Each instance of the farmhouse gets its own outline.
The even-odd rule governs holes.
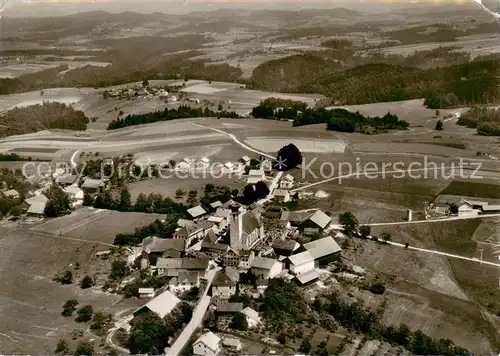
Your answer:
[[[194,343],[193,346],[193,354],[199,356],[216,356],[221,350],[221,345],[220,347],[221,340],[218,336],[210,331],[200,336]]]
[[[212,282],[212,296],[217,297],[229,299],[232,295],[236,294],[238,281],[239,281],[239,274],[236,270],[227,267],[223,270],[217,271]]]
[[[320,210],[318,210],[307,219],[298,225],[299,231],[305,235],[313,235],[317,234],[325,229],[331,221],[330,217]]]
[[[147,298],[151,298],[154,297],[154,288],[139,288],[138,290],[139,298],[143,299]]]
[[[181,270],[180,272],[179,270],[178,276],[173,278],[172,283],[173,284],[174,284],[178,287],[185,289],[189,289],[195,287],[199,287],[200,285],[200,276],[198,272],[196,271],[185,270]]]
[[[281,273],[283,268],[282,263],[276,260],[271,258],[259,257],[255,257],[250,265],[250,271],[257,277],[263,279],[270,279],[274,278]]]
[[[64,190],[68,195],[73,204],[73,207],[77,206],[82,205],[84,196],[84,191],[81,189],[76,185],[71,185],[67,187]]]
[[[275,189],[273,192],[274,200],[279,203],[285,203],[290,201],[290,194],[288,190],[282,189]]]
[[[158,258],[156,265],[156,268],[158,275],[164,275],[172,277],[178,277],[180,272],[190,271],[199,273],[200,277],[204,277],[209,264],[209,260],[200,258]]]
[[[334,239],[330,236],[310,242],[303,245],[304,249],[310,253],[314,257],[316,267],[328,265],[330,263],[339,259],[340,257],[341,248]]]
[[[24,200],[26,201],[23,201],[29,206],[35,203],[46,203],[48,202],[48,198],[43,194],[40,194]]]
[[[230,248],[228,244],[214,243],[209,241],[203,240],[201,244],[201,248],[200,251],[205,253],[212,258],[216,258],[223,255],[228,252]]]
[[[232,249],[237,250],[243,249],[247,250],[256,243],[264,238],[264,226],[260,219],[255,214],[252,210],[245,212],[238,212],[234,213],[230,227],[230,245]]]
[[[253,170],[249,170],[247,182],[249,184],[254,184],[265,179],[265,174],[263,170],[261,169],[251,169]]]
[[[287,174],[283,176],[279,183],[279,188],[284,189],[290,189],[293,187],[294,181],[294,177],[289,174]]]
[[[106,188],[106,183],[104,180],[100,179],[94,179],[86,177],[81,187],[85,192],[90,194],[103,192],[102,191]]]
[[[244,308],[241,313],[245,315],[248,325],[249,328],[253,328],[256,327],[261,324],[261,319],[257,311],[249,307]]]
[[[304,251],[293,255],[287,258],[287,265],[290,272],[296,275],[300,275],[307,272],[311,271],[315,269],[315,262],[314,258],[309,251]]]
[[[151,311],[157,315],[161,318],[163,318],[171,312],[177,305],[181,301],[169,291],[166,291],[151,300],[143,306],[139,308],[134,311],[134,316],[140,315],[146,312]]]
[[[155,265],[158,258],[180,258],[184,254],[186,247],[186,241],[183,239],[166,239],[154,237],[149,237],[144,239],[142,243],[142,249],[141,268],[147,268],[150,264]]]
[[[227,219],[223,218],[225,217],[215,216],[210,216],[207,220],[208,222],[213,223],[215,224],[218,230],[222,230],[226,228],[227,226]]]
[[[199,205],[197,206],[196,206],[187,210],[188,214],[194,219],[196,219],[208,213]]]

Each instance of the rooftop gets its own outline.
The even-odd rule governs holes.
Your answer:
[[[40,194],[24,200],[29,205],[31,205],[35,203],[45,203],[49,200],[48,199],[44,194]]]
[[[319,273],[315,270],[311,270],[300,275],[296,276],[297,280],[301,283],[299,284],[304,284],[308,283],[317,279],[319,279]]]
[[[282,240],[279,239],[275,240],[272,246],[274,249],[278,249],[290,251],[294,251],[300,247],[300,245],[297,241],[291,240]]]
[[[284,197],[289,196],[289,192],[288,190],[280,189],[276,189],[273,191],[273,195],[275,196],[279,196]]]
[[[268,270],[272,269],[272,268],[275,264],[279,262],[274,259],[270,258],[260,257],[255,257],[252,261],[250,267],[253,267]]]
[[[222,206],[222,202],[220,201],[216,201],[210,204],[210,205],[213,209],[217,209],[218,207]]]
[[[321,228],[323,229],[330,223],[331,219],[330,217],[320,210],[318,210],[311,216],[307,219],[313,222]]]
[[[239,273],[236,280],[236,278],[235,272],[234,274],[229,268],[224,269],[226,270],[221,270],[217,271],[212,282],[213,287],[214,286],[236,286],[236,284],[239,278]],[[238,273],[237,270],[236,273]]]
[[[96,189],[105,185],[105,183],[103,180],[99,179],[86,178],[83,184],[82,183],[82,188],[85,188]]]
[[[258,312],[253,309],[249,307],[246,307],[246,308],[242,310],[242,313],[251,319],[257,322],[260,322],[261,320],[259,315]]]
[[[199,343],[202,343],[212,350],[214,351],[218,349],[221,339],[216,335],[212,332],[210,331],[204,334],[203,334],[195,341],[193,345],[195,345]]]
[[[303,245],[306,250],[310,252],[312,256],[316,259],[335,253],[340,252],[341,248],[335,240],[330,236],[310,242]]]
[[[56,178],[56,182],[58,183],[67,184],[72,184],[77,180],[77,176],[68,174],[69,175],[60,176]]]
[[[157,314],[161,318],[163,318],[171,312],[180,301],[178,298],[169,291],[166,291],[151,300],[143,306],[139,308],[134,312],[136,312],[144,308],[146,308]]]
[[[242,311],[243,309],[243,303],[235,302],[234,303],[228,302],[222,302],[224,303],[217,304],[217,311],[223,313],[237,313]]]
[[[305,251],[300,253],[299,253],[288,257],[289,261],[295,266],[307,263],[314,261],[314,258],[309,251]]]
[[[27,211],[28,214],[34,214],[41,215],[44,213],[47,203],[45,202],[34,202],[34,203],[30,205],[29,209]]]
[[[188,213],[194,218],[196,218],[205,214],[206,214],[206,211],[199,205],[197,206],[196,206],[187,210]]]
[[[180,252],[184,252],[186,243],[184,239],[178,238],[180,239],[166,239],[154,237],[150,237],[143,240],[142,247],[143,251],[147,253],[160,253],[166,251],[170,249]]]

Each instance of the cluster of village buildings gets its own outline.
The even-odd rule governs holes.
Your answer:
[[[263,222],[264,216],[258,206],[254,205],[247,207],[232,200],[224,203],[217,201],[210,204],[210,212],[199,206],[189,209],[190,220],[178,220],[178,228],[172,239],[149,237],[142,242],[141,268],[146,269],[154,275],[170,277],[168,288],[136,311],[136,315],[147,310],[164,317],[180,302],[175,292],[188,290],[194,287],[205,288],[207,273],[216,266],[219,267],[210,285],[209,294],[212,299],[211,309],[221,317],[231,317],[236,313],[243,313],[250,328],[260,327],[262,321],[259,312],[238,302],[228,302],[233,295],[243,292],[257,296],[263,294],[272,278],[284,278],[301,286],[307,286],[319,281],[322,276],[321,269],[330,263],[339,259],[341,248],[332,236],[322,237],[330,224],[331,218],[320,210],[314,209],[309,211],[293,212],[278,207],[275,219],[283,234],[274,238],[268,237]],[[221,338],[211,331],[200,336],[193,345],[194,355],[216,355],[224,348],[241,348],[241,342],[236,338]],[[293,186],[293,176],[284,176],[277,189],[287,191]],[[139,288],[139,295],[143,298],[150,298],[159,293],[151,288]],[[287,237],[291,235],[316,237],[310,242],[302,244]],[[241,282],[241,275],[250,273],[256,282],[251,285]],[[167,299],[169,302],[156,302]]]
[[[146,98],[154,98],[154,97],[167,100],[171,102],[175,102],[178,100],[177,96],[170,94],[165,88],[161,88],[138,86],[139,87],[131,88],[113,89],[104,91],[103,96],[106,97],[125,99]],[[199,103],[199,99],[193,99],[195,102]]]

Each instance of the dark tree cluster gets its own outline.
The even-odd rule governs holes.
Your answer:
[[[307,316],[308,306],[303,296],[301,291],[295,283],[279,279],[272,279],[268,287],[264,293],[262,308],[266,319],[267,325],[272,331],[280,331],[292,326],[301,321]]]
[[[204,190],[204,195],[200,199],[200,203],[205,209],[209,209],[210,204],[217,201],[224,203],[231,199],[232,193],[228,186],[222,186],[211,184],[210,183],[205,185]]]
[[[400,119],[395,115],[388,113],[381,117],[366,117],[358,112],[354,113],[344,109],[338,109],[329,110],[321,108],[319,109],[308,109],[301,113],[294,121],[293,126],[300,126],[314,124],[326,123],[328,130],[343,132],[358,132],[368,134],[387,132],[389,130],[404,130],[408,128],[409,124],[405,121]]]
[[[183,327],[185,323],[189,322],[192,316],[192,307],[185,302],[180,302],[163,320],[155,314],[149,311],[139,315],[134,318],[131,323],[132,327],[127,345],[132,354],[150,354],[157,355],[163,353],[164,348],[170,345],[168,343],[169,338],[175,336]]]
[[[89,120],[82,111],[78,111],[64,104],[55,102],[44,102],[43,104],[39,104],[22,107],[17,107],[0,116],[0,137],[37,132],[42,130],[53,129],[82,130],[86,130]]]
[[[30,157],[26,157],[18,155],[14,153],[9,153],[11,154],[0,154],[0,162],[6,162],[25,161],[32,161],[34,160]]]
[[[291,143],[279,149],[277,155],[277,159],[276,157],[277,162],[275,166],[278,170],[285,171],[289,170],[296,167],[302,163],[303,158],[301,153],[297,146]]]
[[[44,210],[44,216],[48,218],[52,218],[61,216],[70,213],[72,208],[71,202],[69,197],[67,193],[63,191],[60,187],[56,185],[52,185],[45,193],[48,199],[47,203]]]
[[[124,127],[157,122],[162,121],[166,121],[178,119],[202,117],[218,117],[237,118],[240,116],[232,110],[232,112],[222,111],[213,111],[207,108],[204,109],[200,108],[194,108],[187,106],[181,106],[176,109],[170,109],[166,108],[162,111],[156,111],[146,114],[128,115],[123,118],[118,118],[110,122],[108,126],[108,130],[118,129]]]
[[[436,340],[426,335],[419,330],[413,332],[405,325],[401,325],[397,327],[390,326],[386,327],[382,323],[379,316],[374,312],[364,308],[360,302],[348,303],[339,293],[333,292],[325,298],[317,297],[313,304],[315,309],[319,312],[326,311],[332,315],[343,327],[366,335],[371,338],[383,340],[392,344],[400,345],[415,355],[443,355],[447,356],[466,355],[470,355],[469,351],[455,345],[451,340],[443,339]]]
[[[260,181],[255,184],[249,184],[245,186],[243,191],[243,195],[240,200],[243,204],[248,205],[252,204],[259,200],[264,198],[268,195],[270,191],[266,183],[262,181]]]
[[[263,101],[257,106],[252,109],[251,115],[255,118],[261,118],[279,120],[296,119],[300,112],[304,111],[307,107],[307,104],[303,102],[284,99],[268,98]]]
[[[500,136],[500,109],[493,109],[485,107],[475,106],[466,112],[462,114],[457,122],[458,125],[465,126],[469,128],[473,128],[477,129],[478,135],[487,136]]]
[[[162,238],[172,238],[174,233],[177,228],[177,222],[180,217],[173,215],[168,215],[164,222],[157,220],[149,225],[140,228],[136,228],[134,233],[121,233],[117,234],[114,240],[114,245],[125,246],[134,246],[139,244],[147,237],[152,236],[156,236]]]

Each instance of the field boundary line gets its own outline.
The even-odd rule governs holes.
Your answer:
[[[37,236],[44,237],[51,237],[61,239],[70,240],[78,242],[83,242],[95,244],[102,245],[109,247],[116,247],[112,244],[100,241],[95,241],[76,238],[69,237],[60,235],[52,234],[45,232],[33,230],[32,229],[33,233]]]
[[[239,145],[245,149],[266,157],[271,159],[275,161],[275,157],[272,156],[268,154],[253,148],[239,140],[236,136],[225,131],[215,128],[205,126],[197,123],[192,122],[190,123],[196,126],[205,128],[214,131],[221,133],[231,138],[235,143]]]

